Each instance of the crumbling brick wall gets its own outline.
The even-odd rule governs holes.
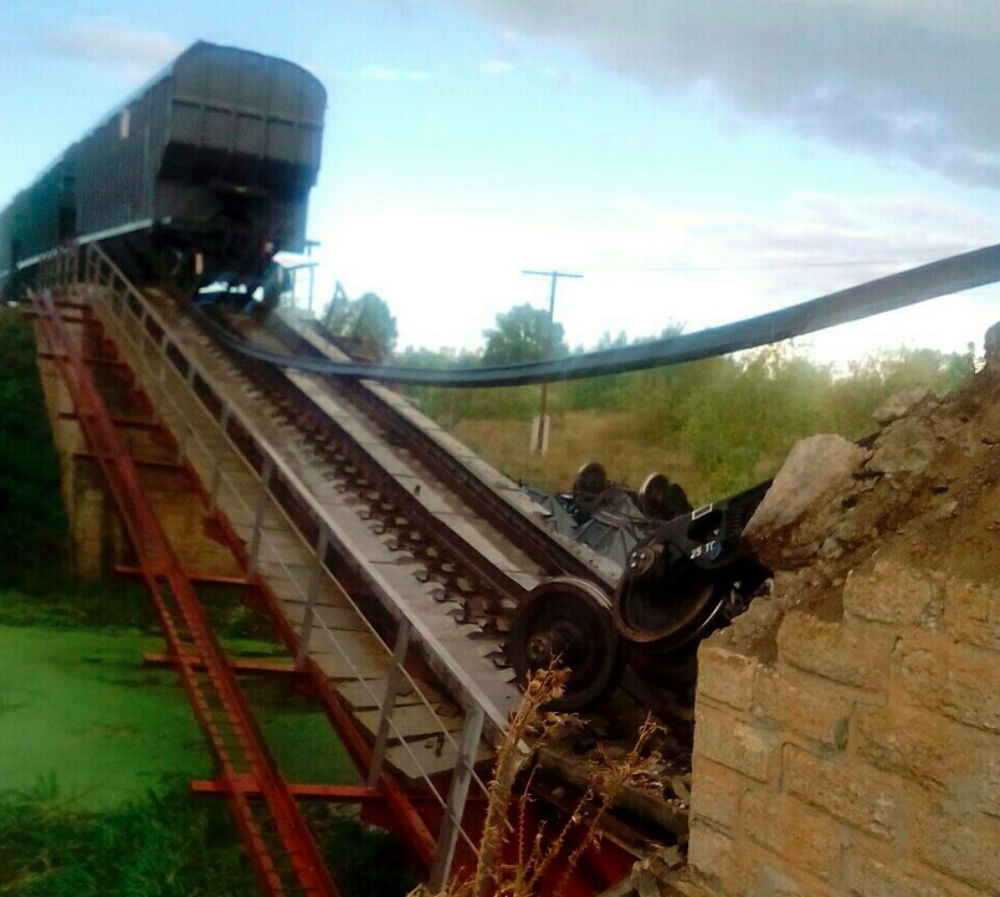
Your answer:
[[[701,645],[696,713],[689,859],[692,879],[712,893],[739,895],[963,895],[1000,894],[1000,589],[957,580],[914,564],[873,560],[845,579],[841,607],[821,618],[798,608],[782,611],[774,600],[764,599],[760,610]],[[765,639],[753,627],[770,629]]]

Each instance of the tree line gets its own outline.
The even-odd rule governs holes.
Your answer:
[[[342,340],[355,357],[378,361],[387,361],[394,358],[402,363],[430,367],[440,367],[458,364],[510,364],[562,357],[569,354],[562,323],[553,322],[550,329],[547,312],[527,304],[515,306],[508,311],[497,315],[495,327],[483,331],[485,343],[481,351],[442,349],[436,350],[408,347],[401,353],[394,352],[399,330],[387,302],[373,292],[367,292],[353,300],[349,299],[339,283],[320,320],[334,336]]]
[[[793,343],[786,342],[738,354],[650,370],[551,384],[548,405],[554,424],[550,457],[528,457],[525,432],[538,408],[538,386],[468,389],[409,386],[406,391],[429,415],[513,475],[558,489],[568,487],[574,468],[588,458],[613,453],[620,472],[611,475],[637,486],[646,464],[657,463],[682,467],[692,496],[707,499],[751,485],[773,474],[796,439],[818,432],[834,432],[857,439],[873,430],[872,411],[890,395],[910,385],[922,385],[943,394],[975,372],[974,352],[947,353],[926,349],[900,349],[857,360],[840,369],[805,358]],[[477,350],[407,348],[394,356],[400,364],[436,368],[534,361],[586,351],[567,347],[563,326],[556,321],[549,336],[548,311],[521,304],[497,315],[495,326],[483,332],[484,346]],[[383,358],[390,357],[397,333],[387,305],[371,293],[343,311],[343,321],[366,322],[359,310],[367,300],[371,340],[391,333],[393,340],[382,343]],[[623,331],[616,336],[606,333],[594,348],[607,349],[630,343]],[[680,335],[683,327],[671,323],[659,336]]]

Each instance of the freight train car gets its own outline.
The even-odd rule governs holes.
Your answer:
[[[253,289],[276,251],[303,249],[308,194],[318,175],[326,92],[315,76],[290,62],[247,51],[198,41],[84,138],[69,148],[36,182],[21,192],[0,215],[0,277],[10,280],[16,272],[30,270],[41,254],[72,238],[84,243],[98,239],[132,278],[141,281],[165,275],[200,282],[221,279]]]

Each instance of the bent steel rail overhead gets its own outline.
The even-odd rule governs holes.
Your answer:
[[[703,359],[773,343],[939,297],[1000,281],[1000,243],[950,257],[762,315],[697,332],[614,349],[597,351],[555,360],[509,365],[435,370],[404,366],[343,363],[298,357],[254,348],[223,329],[202,313],[198,313],[221,341],[244,354],[268,363],[325,374],[402,383],[456,388],[509,386],[585,378],[663,366]]]

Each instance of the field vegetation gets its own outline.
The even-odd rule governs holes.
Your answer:
[[[872,413],[887,397],[908,386],[923,384],[939,394],[950,390],[974,372],[973,350],[959,354],[907,349],[884,353],[851,364],[844,372],[810,361],[787,343],[733,356],[723,357],[658,369],[554,384],[549,387],[548,406],[551,417],[550,451],[541,457],[528,453],[531,420],[539,411],[539,386],[465,390],[418,387],[408,390],[425,412],[513,478],[559,491],[569,490],[576,470],[587,460],[601,461],[613,481],[638,488],[646,474],[658,470],[683,486],[694,501],[712,499],[742,489],[773,475],[795,440],[817,432],[836,432],[854,440],[875,430]],[[454,355],[420,352],[403,360],[444,365],[464,360]]]

